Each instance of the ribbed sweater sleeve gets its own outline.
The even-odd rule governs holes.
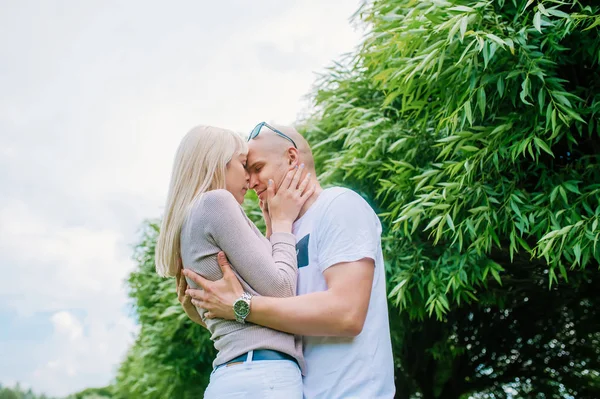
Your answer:
[[[225,252],[230,263],[239,276],[258,293],[263,296],[284,297],[294,296],[296,292],[297,275],[296,240],[292,233],[273,233],[270,238],[272,252],[268,248],[252,229],[241,208],[231,193],[225,190],[215,190],[203,194],[201,211],[193,214],[193,218],[198,218],[197,222],[203,226],[205,235],[213,240],[216,246]]]

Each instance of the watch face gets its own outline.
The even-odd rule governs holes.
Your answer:
[[[240,316],[245,316],[249,313],[250,309],[248,303],[242,300],[237,300],[234,304],[233,308],[235,313]]]

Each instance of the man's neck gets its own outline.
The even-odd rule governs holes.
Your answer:
[[[323,190],[318,182],[315,181],[316,185],[316,188],[314,193],[307,200],[301,209],[298,216],[296,220],[300,219],[316,201]]]

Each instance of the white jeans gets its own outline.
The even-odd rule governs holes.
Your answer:
[[[211,373],[210,382],[204,394],[204,399],[252,399],[256,398],[265,399],[303,399],[301,372],[297,364],[289,360],[272,360],[252,361],[251,356],[242,364],[220,367]]]

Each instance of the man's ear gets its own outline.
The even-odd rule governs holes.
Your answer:
[[[287,151],[288,159],[289,166],[292,167],[299,165],[299,153],[297,149],[293,147],[289,147]]]

